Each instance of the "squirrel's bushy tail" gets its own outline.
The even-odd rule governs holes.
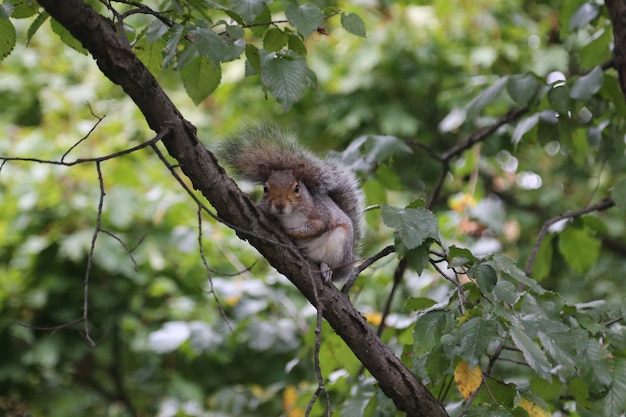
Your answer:
[[[348,216],[352,220],[355,242],[359,241],[362,235],[363,196],[359,181],[354,173],[336,158],[329,157],[325,159],[321,159],[298,143],[292,135],[288,134],[273,126],[261,125],[253,125],[247,127],[237,134],[224,140],[216,152],[219,158],[234,169],[239,176],[261,184],[263,180],[259,171],[259,165],[265,165],[271,170],[282,170],[293,169],[300,164],[304,164],[305,174],[302,181],[310,193],[327,194]]]

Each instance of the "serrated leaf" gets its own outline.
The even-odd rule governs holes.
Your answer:
[[[600,7],[598,5],[588,2],[586,2],[576,9],[571,17],[569,22],[569,26],[570,30],[577,30],[581,28],[589,23],[596,18],[599,12]]]
[[[467,362],[461,361],[456,365],[454,372],[454,379],[463,398],[467,399],[479,388],[482,383],[482,371],[480,367],[476,366],[470,369]]]
[[[517,290],[515,286],[509,281],[499,280],[494,288],[493,293],[496,298],[508,304],[515,304],[519,298],[520,294]]]
[[[568,227],[559,234],[559,250],[569,265],[578,272],[585,273],[595,265],[600,253],[601,245],[601,241],[591,236],[586,229],[579,229],[572,227]]]
[[[428,352],[434,347],[439,344],[439,341],[447,325],[447,314],[443,311],[436,310],[427,312],[419,316],[415,322],[413,331],[414,347],[414,354],[417,359],[424,354]]]
[[[412,209],[401,209],[383,204],[381,212],[384,224],[391,228],[395,229],[397,236],[408,249],[412,249],[422,245],[429,238],[439,242],[439,235],[438,222],[436,216],[429,210],[424,208]]]
[[[285,111],[288,111],[294,103],[300,100],[303,96],[309,83],[306,62],[300,55],[289,55],[273,53],[267,53],[267,51],[260,50],[261,56],[261,77],[264,84],[268,89],[270,93],[281,105]]]
[[[617,206],[618,207],[623,210],[626,210],[626,178],[622,178],[611,190],[611,197]]]
[[[250,24],[254,22],[256,18],[262,14],[265,8],[265,1],[261,0],[230,0],[229,4],[233,11],[237,13],[246,23]]]
[[[577,100],[586,101],[590,99],[593,95],[599,91],[602,86],[604,79],[604,72],[600,66],[596,66],[591,72],[580,77],[573,84],[570,93],[570,97]]]
[[[14,10],[14,4],[6,1],[1,4],[0,5],[0,19],[4,20],[8,20],[12,15]]]
[[[537,343],[536,343],[527,336],[522,328],[512,325],[509,329],[510,335],[515,345],[521,352],[527,364],[542,378],[548,380],[550,379],[549,371],[551,367],[549,362],[546,356]]]
[[[152,74],[156,74],[161,70],[163,62],[163,50],[167,43],[165,39],[161,38],[153,42],[147,42],[147,38],[142,38],[132,47],[137,56],[150,71]]]
[[[72,36],[68,30],[64,27],[57,21],[51,18],[51,27],[54,33],[57,34],[62,41],[64,43],[71,48],[84,55],[88,55],[88,51],[82,46],[82,43]]]
[[[182,81],[189,97],[193,100],[194,104],[198,105],[214,91],[220,83],[221,79],[221,66],[212,64],[208,58],[203,56],[198,56],[183,68],[181,72]]]
[[[610,416],[617,416],[626,411],[626,359],[618,357],[615,357],[613,361],[611,369],[611,384],[609,390],[606,395],[603,402],[605,415]]]
[[[468,103],[466,107],[467,118],[471,119],[478,115],[482,109],[491,103],[497,98],[499,97],[506,86],[509,79],[508,77],[502,77],[492,85],[482,92]]]
[[[6,58],[12,51],[16,44],[16,32],[15,28],[10,20],[6,19],[0,19],[0,60]]]
[[[360,16],[356,14],[352,13],[341,13],[341,24],[344,29],[350,33],[354,35],[362,37],[366,37],[366,28],[364,23]]]
[[[490,342],[497,338],[497,326],[496,321],[490,318],[474,317],[462,323],[459,329],[459,334],[460,344],[458,347],[458,353],[468,364],[472,368],[478,365],[482,356],[486,353],[487,348]]]
[[[539,294],[545,293],[545,290],[533,279],[528,277],[515,263],[511,258],[501,254],[498,254],[493,256],[493,262],[489,262],[490,265],[498,272],[498,271],[514,281],[518,284],[521,284]]]
[[[537,124],[539,118],[537,114],[532,115],[527,117],[521,120],[516,126],[512,135],[511,140],[513,144],[518,144],[522,140],[523,136],[533,129]]]
[[[513,100],[520,106],[527,106],[538,91],[539,84],[535,76],[531,74],[526,74],[522,75],[518,75],[510,77],[507,87],[507,91]]]
[[[322,10],[314,4],[309,3],[300,5],[296,3],[289,3],[285,10],[285,14],[291,25],[292,25],[306,38],[324,24],[324,16]]]

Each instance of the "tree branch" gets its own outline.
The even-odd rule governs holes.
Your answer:
[[[183,172],[211,203],[220,218],[237,227],[236,232],[242,239],[246,239],[280,272],[287,276],[303,295],[314,305],[317,299],[323,306],[324,318],[377,380],[384,393],[392,399],[396,407],[411,416],[437,417],[447,415],[445,410],[402,362],[377,336],[361,314],[355,309],[347,295],[341,292],[333,285],[323,283],[316,267],[304,259],[300,251],[276,225],[246,196],[238,188],[217,163],[216,159],[197,139],[194,125],[185,120],[149,71],[134,54],[123,39],[119,37],[112,23],[98,14],[82,0],[38,0],[45,10],[89,50],[100,69],[111,81],[121,86],[142,111],[149,126],[158,133],[169,127],[172,133],[162,140],[170,155],[178,161]],[[279,241],[286,246],[268,245],[267,240]]]

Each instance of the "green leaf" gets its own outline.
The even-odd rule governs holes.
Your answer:
[[[599,256],[601,247],[601,241],[590,235],[587,229],[579,229],[569,226],[559,234],[559,250],[569,265],[578,272],[585,273],[595,265]]]
[[[221,65],[214,66],[208,58],[203,56],[198,56],[183,68],[181,72],[182,79],[186,92],[197,106],[214,91],[220,83],[221,79]]]
[[[528,337],[521,326],[512,325],[509,329],[511,337],[515,345],[521,352],[528,365],[542,378],[548,380],[550,379],[550,364],[546,356],[537,343],[536,343]]]
[[[285,14],[290,23],[306,38],[324,24],[324,16],[322,10],[314,4],[309,3],[301,5],[294,3],[289,3],[285,10]]]
[[[352,13],[341,13],[341,24],[344,29],[350,33],[354,35],[362,37],[366,37],[366,28],[364,23],[360,16],[356,14]]]
[[[289,33],[288,38],[288,48],[294,52],[302,56],[306,56],[307,52],[306,46],[300,37],[295,33]]]
[[[622,178],[611,190],[611,197],[617,206],[624,211],[626,211],[626,178]]]
[[[467,362],[470,369],[478,365],[482,356],[486,353],[488,345],[498,337],[497,333],[498,327],[495,320],[491,318],[475,317],[464,322],[460,325],[458,333],[459,335],[460,345],[457,347],[459,356]]]
[[[499,97],[506,86],[510,77],[506,76],[501,78],[469,102],[466,107],[467,113],[467,118],[471,119],[478,115],[480,111]]]
[[[40,8],[39,4],[34,1],[20,1],[15,3],[13,12],[11,16],[12,18],[17,19],[27,18],[33,16],[39,12]]]
[[[428,298],[422,297],[410,297],[406,302],[403,311],[410,312],[423,310],[432,307],[437,303],[433,300]]]
[[[441,336],[448,325],[448,318],[446,312],[438,310],[427,312],[419,316],[415,322],[413,331],[414,347],[414,353],[416,359],[428,352],[439,343]]]
[[[153,74],[157,74],[161,70],[163,63],[163,51],[168,43],[163,37],[153,42],[148,42],[146,37],[143,37],[132,47],[138,57],[143,63]]]
[[[30,42],[30,41],[37,31],[45,21],[49,18],[49,14],[44,11],[39,14],[31,24],[28,29],[27,31],[26,44],[28,46]]]
[[[263,83],[268,89],[270,93],[281,105],[285,111],[289,110],[293,104],[302,98],[308,85],[308,81],[309,74],[305,59],[299,55],[279,54],[273,52],[268,54],[265,50],[260,50],[261,58],[261,75]]]
[[[570,88],[565,85],[560,85],[552,88],[548,93],[548,99],[553,109],[562,115],[566,115],[570,112],[571,108],[570,103]]]
[[[575,10],[569,22],[569,26],[570,30],[577,30],[581,28],[589,23],[596,18],[600,10],[600,6],[594,3],[586,2],[581,5],[580,7]]]
[[[152,43],[162,38],[169,31],[169,27],[159,20],[155,18],[148,26],[145,31],[146,39],[147,43]]]
[[[515,286],[509,281],[499,280],[494,288],[493,293],[496,298],[508,304],[515,304],[518,300],[521,294],[517,290]]]
[[[618,416],[626,411],[626,359],[617,356],[613,361],[611,368],[611,385],[604,399],[604,413],[608,416]]]
[[[71,48],[84,55],[88,55],[88,51],[82,46],[82,43],[72,36],[68,30],[64,27],[57,21],[51,18],[51,27],[54,33],[58,35],[62,41],[64,43]]]
[[[512,76],[509,80],[507,87],[507,91],[513,100],[520,106],[527,106],[536,94],[539,88],[539,84],[535,76],[529,73],[530,74],[518,75]]]
[[[543,294],[545,291],[536,281],[526,275],[515,263],[511,258],[501,254],[498,254],[493,256],[493,261],[488,263],[498,272],[509,278],[518,284],[521,284],[539,294]]]
[[[600,66],[596,66],[591,72],[580,77],[573,84],[570,93],[571,98],[583,101],[588,101],[593,95],[599,91],[602,86],[604,79],[604,72]]]
[[[364,143],[364,149],[368,157],[373,159],[379,164],[387,160],[391,156],[400,153],[413,153],[410,147],[403,141],[394,136],[374,135],[368,135],[366,140]]]
[[[261,0],[230,0],[229,4],[233,11],[235,11],[245,22],[249,24],[254,23],[255,19],[262,14],[266,7],[265,1]]]
[[[432,212],[425,208],[417,209],[401,209],[383,204],[381,213],[384,224],[391,228],[395,229],[397,236],[408,249],[412,249],[422,245],[429,238],[439,242],[439,232],[437,218]]]
[[[404,253],[402,254],[407,260],[412,269],[413,269],[420,275],[428,264],[429,258],[429,249],[431,241],[429,241],[416,248],[409,249]]]
[[[16,32],[15,28],[12,23],[9,19],[0,19],[0,60],[6,58],[14,48],[16,44]]]
[[[269,52],[273,52],[281,50],[288,42],[288,34],[281,30],[277,28],[270,28],[265,34],[263,41],[263,48]]]
[[[244,40],[238,39],[234,41],[226,36],[221,36],[208,28],[196,28],[188,33],[194,39],[194,43],[202,56],[207,56],[214,65],[217,65],[221,62],[227,62],[238,58],[244,52],[246,44]]]
[[[553,253],[552,241],[555,235],[547,235],[543,240],[539,248],[532,267],[532,275],[537,281],[541,281],[549,275],[551,268]]]
[[[183,35],[184,26],[180,24],[176,24],[170,28],[170,35],[167,41],[166,46],[163,52],[164,56],[163,59],[162,68],[167,68],[173,61],[177,54],[179,45]]]
[[[492,292],[495,287],[497,283],[497,275],[494,269],[490,265],[484,264],[479,264],[472,267],[468,272],[469,277],[476,280],[477,285],[484,294],[488,294]]]

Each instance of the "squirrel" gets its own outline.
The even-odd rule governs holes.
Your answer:
[[[320,270],[325,281],[340,280],[351,275],[362,235],[363,193],[358,180],[354,173],[337,159],[330,157],[322,159],[296,142],[292,136],[273,126],[249,126],[237,135],[225,140],[217,151],[217,155],[238,174],[245,179],[263,184],[263,195],[259,203],[260,208],[277,218],[285,232],[290,236],[309,258],[320,265]]]

